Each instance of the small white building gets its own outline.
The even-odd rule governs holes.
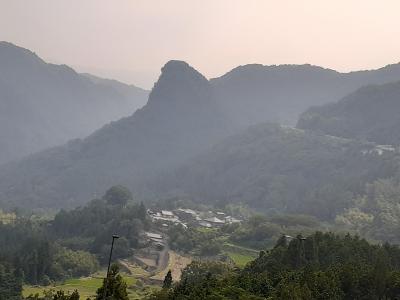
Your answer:
[[[151,241],[154,242],[159,243],[163,243],[163,236],[161,234],[149,232],[145,232],[146,237]]]
[[[213,226],[221,226],[225,224],[225,221],[220,219],[216,217],[210,217],[212,218],[208,218],[203,221],[210,223]]]
[[[241,223],[242,221],[242,220],[237,219],[231,216],[226,216],[225,219],[225,223],[231,224],[236,223]]]
[[[187,209],[179,208],[178,211],[189,214],[193,215],[197,215],[197,212],[191,209]]]
[[[203,227],[208,228],[212,228],[212,225],[209,223],[205,221],[200,221],[198,224]]]
[[[162,210],[161,213],[162,217],[167,218],[174,218],[175,216],[172,211]]]
[[[148,238],[161,239],[163,238],[161,234],[149,232],[145,232],[145,234]]]

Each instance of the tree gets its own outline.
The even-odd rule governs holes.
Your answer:
[[[287,246],[283,245],[274,248],[264,253],[241,269],[233,268],[218,262],[203,262],[195,261],[188,265],[182,272],[181,280],[169,288],[165,288],[170,283],[167,275],[164,281],[164,288],[147,299],[158,300],[175,299],[179,300],[188,299],[198,300],[205,299],[268,300],[306,300],[373,299],[400,299],[400,247],[393,245],[374,245],[356,236],[317,232],[304,240],[300,235],[289,242]],[[283,238],[278,242],[282,244]]]
[[[172,286],[172,282],[173,282],[171,270],[169,270],[164,279],[163,283],[163,287],[164,289],[168,289]]]
[[[62,291],[59,291],[54,295],[53,300],[79,300],[80,298],[79,294],[77,290],[76,290],[70,295],[64,295],[66,294]]]
[[[139,207],[138,214],[138,218],[144,222],[146,220],[147,212],[145,205],[141,202]]]
[[[106,299],[111,300],[129,300],[127,292],[127,284],[119,273],[119,268],[117,264],[113,264],[109,273],[108,278],[104,279],[103,284],[97,291],[96,300],[104,300],[105,287],[106,285]]]
[[[123,186],[117,185],[118,186],[114,186],[109,189],[108,189],[103,198],[107,201],[108,204],[115,205],[125,206],[126,205],[128,201],[132,200],[133,198],[132,194],[129,189]]]
[[[21,298],[22,290],[22,284],[20,279],[16,277],[13,273],[8,270],[1,265],[0,266],[0,300],[18,300]]]
[[[61,290],[57,291],[51,289],[51,290],[44,291],[44,297],[40,297],[38,294],[34,295],[30,295],[24,299],[29,300],[80,300],[80,296],[77,290],[76,290],[71,294],[67,293],[66,295],[65,292]]]

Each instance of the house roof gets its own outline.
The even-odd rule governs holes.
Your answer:
[[[225,217],[226,222],[231,223],[239,223],[243,221],[238,219],[237,219],[231,216],[226,216],[228,217]]]
[[[173,217],[174,216],[173,212],[165,210],[163,210],[161,211],[162,215],[166,216],[170,216]]]
[[[189,214],[196,215],[197,213],[197,212],[191,209],[187,209],[179,208],[178,211],[183,212]]]
[[[219,219],[220,218],[214,217],[209,218],[205,219],[205,221],[212,223],[220,224],[224,224],[225,223],[224,221]]]
[[[161,234],[153,233],[149,232],[145,232],[146,236],[150,238],[157,239],[161,239],[163,238]]]
[[[204,221],[202,221],[198,223],[200,224],[198,225],[205,227],[210,228],[213,226],[209,223]]]

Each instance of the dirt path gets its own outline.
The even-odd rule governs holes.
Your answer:
[[[166,269],[169,263],[170,257],[170,249],[168,245],[169,244],[166,244],[163,250],[160,252],[157,267],[155,273],[158,273]]]
[[[171,270],[173,279],[174,281],[178,281],[180,278],[182,271],[187,265],[191,263],[192,259],[188,257],[182,256],[173,251],[169,250],[169,260],[165,268],[150,278],[153,278],[151,279],[162,281],[169,270]]]

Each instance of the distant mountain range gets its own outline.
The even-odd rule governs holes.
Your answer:
[[[120,83],[82,75],[65,65],[56,65],[47,63],[31,51],[6,42],[0,42],[0,164],[4,163],[47,148],[53,146],[62,144],[71,139],[86,136],[105,124],[109,122],[131,114],[138,108],[144,105],[147,99],[148,92],[142,89]]]
[[[1,71],[0,91],[13,101],[1,101],[3,115],[2,119],[9,136],[2,133],[1,142],[10,143],[13,132],[21,131],[29,137],[33,136],[37,150],[45,145],[61,143],[69,135],[79,137],[89,133],[89,129],[107,123],[107,117],[126,114],[130,115],[103,127],[85,138],[73,140],[61,146],[48,149],[0,167],[0,205],[8,207],[55,208],[77,206],[102,193],[113,184],[124,184],[135,192],[150,199],[176,194],[187,194],[202,201],[225,202],[243,202],[264,210],[275,209],[311,213],[300,206],[307,201],[311,203],[308,207],[320,207],[321,211],[312,214],[329,217],[329,201],[335,207],[345,207],[352,196],[362,189],[366,182],[391,174],[391,164],[387,165],[378,158],[366,158],[364,148],[371,145],[275,125],[259,125],[246,130],[251,124],[275,120],[294,124],[298,115],[309,106],[337,100],[366,84],[400,80],[400,65],[393,65],[377,70],[348,73],[344,74],[314,66],[272,66],[250,65],[236,68],[220,78],[209,80],[183,61],[170,61],[162,69],[161,75],[151,91],[146,105],[132,114],[126,108],[136,91],[144,97],[147,92],[114,81],[77,73],[65,66],[49,65],[27,50],[3,43],[1,49],[9,49],[0,56],[11,58],[0,60],[0,64],[8,66],[9,72]],[[37,137],[40,133],[47,136],[56,136],[60,139],[43,142]],[[2,153],[14,153],[9,145],[9,150]]]
[[[94,84],[112,88],[116,90],[120,95],[122,95],[127,99],[134,102],[138,109],[142,107],[146,104],[149,95],[149,91],[143,89],[131,84],[126,84],[116,80],[103,78],[87,73],[79,74],[84,76],[91,80]]]
[[[131,116],[112,123],[97,131],[85,139],[73,141],[63,146],[41,152],[16,163],[12,163],[0,169],[0,201],[9,205],[19,205],[37,207],[72,207],[90,199],[95,193],[102,194],[111,185],[119,183],[131,187],[162,170],[174,167],[193,156],[198,154],[223,137],[229,134],[231,128],[212,95],[212,88],[208,80],[187,64],[180,61],[170,61],[163,67],[161,76],[150,94],[148,103]]]
[[[259,123],[270,121],[288,125],[295,125],[300,114],[311,106],[326,104],[340,99],[364,85],[388,83],[400,80],[400,64],[389,65],[381,69],[368,71],[360,71],[348,73],[341,73],[332,70],[310,65],[290,65],[266,66],[254,64],[237,67],[221,77],[211,80],[218,101],[226,113],[242,127]]]
[[[400,145],[400,81],[395,83],[390,83],[382,85],[372,85],[361,88],[355,92],[347,96],[338,102],[311,108],[302,114],[297,126],[300,128],[308,129],[331,135],[339,136],[349,138],[372,141],[381,144]]]

